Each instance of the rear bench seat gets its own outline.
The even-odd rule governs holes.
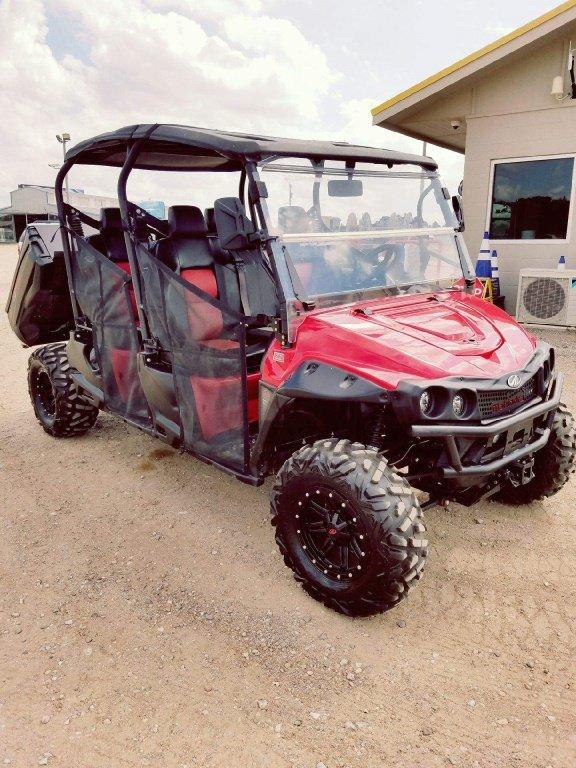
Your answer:
[[[108,257],[118,267],[129,275],[131,271],[126,246],[120,211],[118,208],[102,208],[100,214],[100,229],[98,234],[86,238],[89,243],[101,253]],[[138,320],[137,306],[133,287],[130,282],[128,288],[133,317]]]

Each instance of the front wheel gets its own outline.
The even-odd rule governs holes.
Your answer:
[[[272,524],[276,526],[276,540],[286,563],[309,594],[329,607],[347,615],[366,616],[388,610],[406,596],[414,581],[420,578],[427,553],[426,533],[419,504],[411,487],[389,467],[381,455],[361,444],[333,438],[319,441],[298,450],[286,461],[277,476],[271,495]]]
[[[494,500],[516,506],[520,506],[554,495],[564,486],[575,469],[576,445],[576,433],[574,417],[564,404],[560,404],[555,414],[548,443],[539,451],[535,454],[534,465],[534,477],[525,485],[515,486],[509,482],[494,496]]]

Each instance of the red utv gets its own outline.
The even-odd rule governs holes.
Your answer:
[[[421,509],[449,500],[468,505],[490,496],[519,505],[558,492],[573,469],[576,442],[572,416],[560,402],[563,375],[554,371],[554,353],[503,312],[476,296],[474,274],[448,196],[432,159],[348,144],[241,135],[173,125],[135,125],[88,140],[70,149],[55,184],[64,249],[51,255],[33,237],[24,241],[8,307],[13,329],[26,345],[42,345],[31,355],[28,376],[30,395],[37,418],[48,433],[58,437],[84,434],[103,409],[255,486],[277,472],[271,494],[272,520],[283,559],[311,595],[344,614],[365,615],[388,609],[404,597],[423,569],[428,543]],[[80,165],[117,166],[119,209],[104,209],[98,221],[66,203],[62,184],[71,167]],[[127,199],[127,183],[132,171],[178,174],[188,204],[171,206],[167,220],[160,220]],[[208,174],[211,198],[198,182]],[[414,488],[429,495],[421,508]],[[218,196],[232,184],[232,196]]]

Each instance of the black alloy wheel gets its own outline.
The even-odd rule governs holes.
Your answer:
[[[287,565],[293,570],[295,578],[311,596],[333,609],[350,616],[366,616],[388,610],[406,597],[411,586],[419,579],[424,567],[428,544],[422,513],[413,490],[376,450],[346,439],[328,438],[300,448],[284,464],[277,476],[271,495],[272,524],[276,527],[276,541]]]
[[[342,494],[322,484],[313,484],[303,495],[302,499],[296,503],[301,510],[294,515],[300,522],[296,532],[300,540],[303,550],[307,551],[311,561],[322,573],[338,580],[349,580],[360,574],[364,563],[368,562],[370,554],[369,550],[368,531],[362,519]]]

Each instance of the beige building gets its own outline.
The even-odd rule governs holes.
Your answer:
[[[568,268],[576,269],[576,231],[574,173],[576,150],[576,93],[573,51],[576,47],[576,0],[571,0],[372,109],[374,124],[465,154],[463,197],[466,228],[465,238],[472,257],[476,258],[484,231],[489,231],[491,246],[498,250],[501,282],[508,312],[515,312],[518,272],[523,267],[556,267],[560,256],[564,255]]]

